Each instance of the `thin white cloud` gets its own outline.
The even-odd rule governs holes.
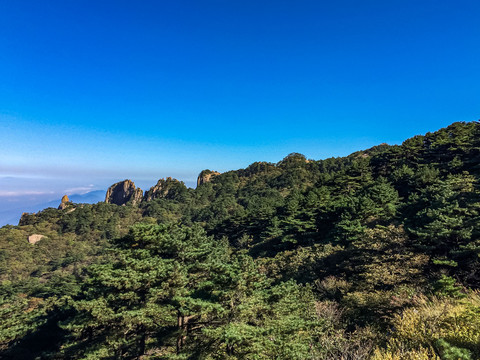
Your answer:
[[[0,170],[0,180],[14,180],[18,179],[22,180],[25,179],[29,180],[46,179],[52,178],[47,176],[32,174],[17,174],[3,173],[1,169]]]
[[[64,190],[65,194],[69,195],[76,194],[84,194],[89,192],[93,190],[94,188],[94,184],[88,184],[90,185],[71,188]]]
[[[28,190],[10,191],[4,191],[0,190],[0,197],[4,197],[23,196],[42,195],[48,195],[55,194],[55,192],[51,191],[32,191]]]

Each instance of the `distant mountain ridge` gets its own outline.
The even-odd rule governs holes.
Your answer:
[[[37,203],[15,208],[10,210],[0,211],[0,227],[8,224],[13,225],[17,225],[21,216],[23,212],[31,213],[41,211],[47,208],[57,208],[61,201],[61,197],[57,200],[54,200],[46,202]],[[99,202],[104,200],[105,190],[96,190],[83,194],[73,194],[69,196],[70,201],[76,203],[84,203],[91,204]]]

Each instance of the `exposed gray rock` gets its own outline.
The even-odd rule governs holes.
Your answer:
[[[106,194],[105,202],[118,205],[124,205],[130,203],[134,205],[138,204],[142,200],[143,196],[143,192],[140,188],[136,188],[134,183],[129,179],[116,183],[109,187]]]

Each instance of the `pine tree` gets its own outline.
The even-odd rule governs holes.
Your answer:
[[[210,272],[228,257],[228,245],[224,242],[216,242],[206,236],[203,230],[198,226],[191,228],[161,225],[137,225],[132,228],[128,236],[116,241],[111,251],[111,260],[104,264],[91,267],[81,296],[67,301],[75,312],[75,316],[64,323],[63,327],[72,333],[71,342],[63,349],[64,355],[72,358],[139,357],[145,354],[147,350],[154,353],[174,354],[182,351],[191,333],[199,330],[202,323],[208,323],[211,315],[221,311],[221,307],[216,303],[211,291]]]

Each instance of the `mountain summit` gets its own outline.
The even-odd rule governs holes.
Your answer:
[[[128,203],[137,204],[142,200],[143,196],[143,192],[140,188],[136,188],[134,183],[130,180],[126,179],[126,180],[116,183],[109,187],[106,194],[105,202],[118,205],[124,205]]]

